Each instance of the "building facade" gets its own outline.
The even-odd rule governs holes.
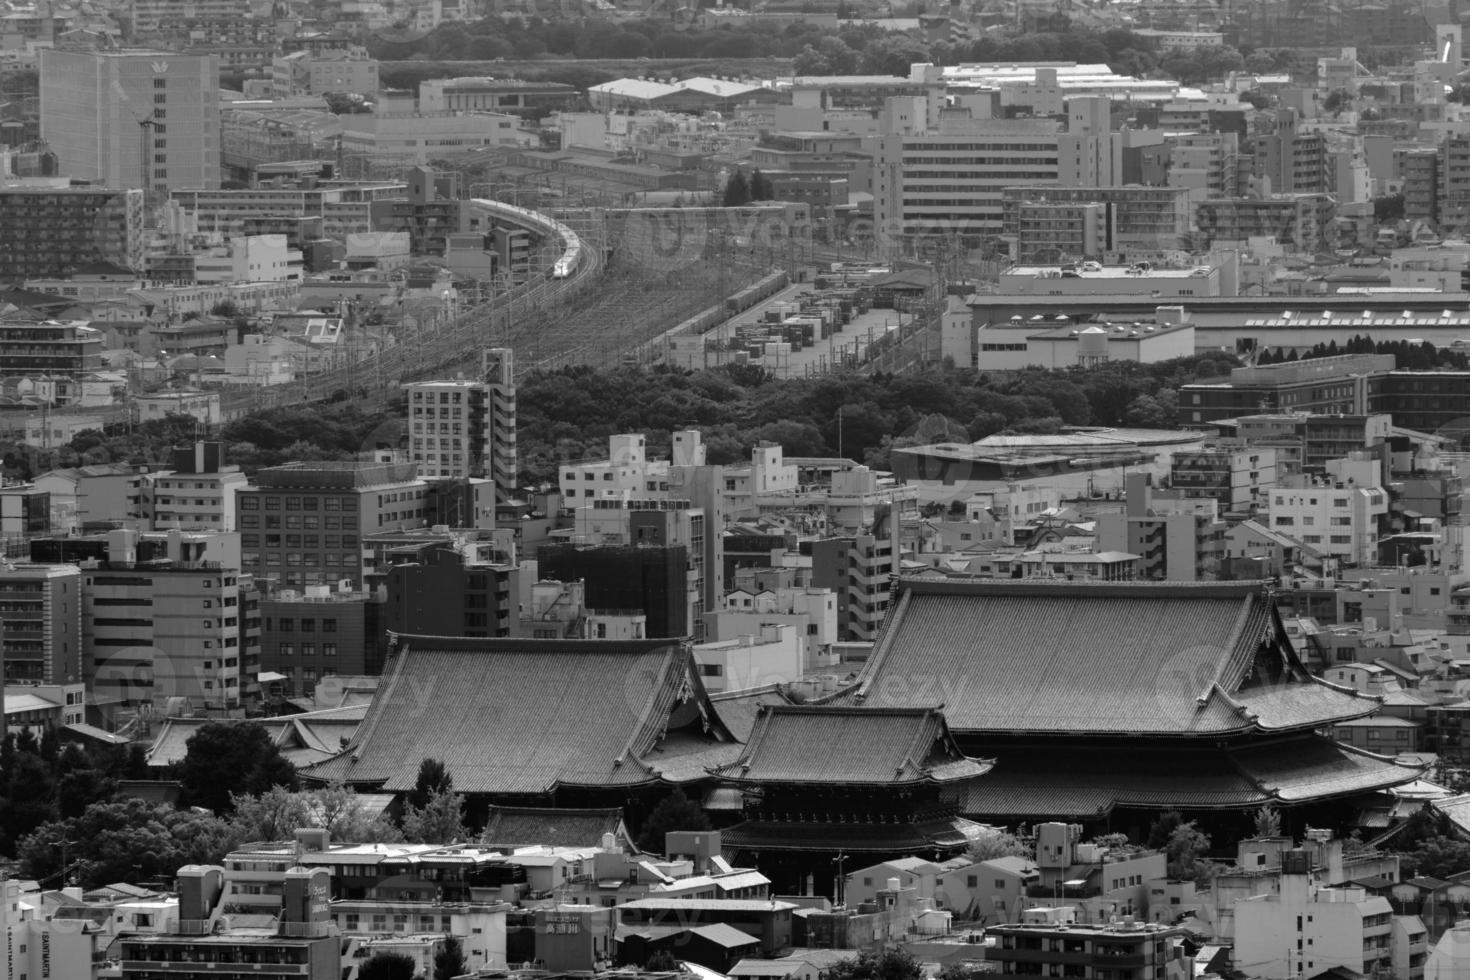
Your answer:
[[[40,104],[42,136],[57,156],[59,170],[70,178],[94,181],[110,187],[153,189],[180,188],[213,189],[220,184],[219,62],[215,56],[144,50],[93,51],[45,48],[40,59]]]
[[[144,243],[143,192],[85,187],[45,188],[13,188],[0,186],[0,281],[10,282],[30,279],[66,276],[86,266],[104,262],[128,269],[142,270]]]

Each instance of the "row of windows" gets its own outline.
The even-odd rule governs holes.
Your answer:
[[[314,549],[321,547],[332,549],[340,547],[354,548],[359,544],[356,535],[337,535],[333,534],[319,535],[309,534],[305,535],[297,534],[265,534],[264,539],[264,546],[268,548],[278,548],[283,546],[291,548],[305,548]],[[262,536],[252,533],[243,533],[241,537],[242,547],[254,549],[260,546]]]
[[[296,655],[297,644],[290,642],[283,642],[278,645],[278,654],[283,657],[291,657]],[[320,645],[321,656],[331,659],[337,655],[338,649],[336,642],[325,642]],[[315,657],[317,653],[317,644],[310,642],[302,642],[300,646],[300,656],[305,657]]]
[[[330,516],[323,518],[311,515],[286,515],[284,521],[284,527],[288,530],[315,530],[322,527],[328,530],[357,530],[358,522],[356,517],[336,517]],[[261,527],[260,515],[241,515],[239,521],[241,529],[255,529]],[[274,515],[265,515],[264,527],[268,530],[282,528],[282,517]]]
[[[285,500],[284,510],[317,510],[319,500],[321,511],[340,511],[353,510],[349,500],[340,497],[294,496],[283,497],[253,493],[239,495],[239,509],[250,511],[262,509],[261,501],[263,497],[265,510],[282,510],[282,500]]]
[[[360,560],[358,555],[350,553],[306,553],[288,552],[284,557],[276,552],[265,553],[263,563],[259,552],[242,552],[242,565],[253,569],[262,565],[269,567],[315,567],[319,568],[324,567],[357,568]]]

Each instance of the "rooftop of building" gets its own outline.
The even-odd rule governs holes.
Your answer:
[[[740,748],[703,692],[689,647],[675,640],[607,641],[516,639],[462,639],[426,636],[397,636],[390,667],[362,725],[343,754],[306,772],[309,778],[378,787],[389,793],[413,788],[422,758],[441,758],[460,792],[540,795],[565,787],[620,787],[702,779],[708,766],[732,762]],[[675,713],[691,697],[701,703],[702,711]],[[431,691],[432,711],[422,698]]]
[[[1184,268],[1156,268],[1142,269],[1135,265],[1103,265],[1099,263],[1085,263],[1063,272],[1058,265],[1017,265],[1004,270],[1002,276],[1016,278],[1072,278],[1102,280],[1148,279],[1176,279],[1183,280],[1208,276],[1214,270],[1207,265]]]
[[[962,781],[984,775],[991,768],[990,762],[966,757],[955,744],[940,711],[930,708],[884,709],[766,705],[760,709],[746,749],[734,763],[714,771],[717,776],[739,782],[808,784],[824,782],[889,786]]]
[[[1190,735],[1307,730],[1373,713],[1382,702],[1314,678],[1299,660],[1261,583],[1096,583],[971,579],[904,579],[878,643],[854,685],[836,700],[865,707],[908,706],[944,700],[949,725],[961,732]],[[950,696],[894,683],[890,678],[946,678]],[[1159,679],[1183,670],[1191,680],[1178,690],[1160,688]]]

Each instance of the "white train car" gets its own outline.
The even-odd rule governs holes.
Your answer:
[[[486,199],[474,199],[473,203],[490,213],[512,221],[525,227],[537,229],[542,235],[556,239],[562,252],[551,267],[550,276],[555,279],[571,278],[579,268],[583,259],[581,239],[570,227],[542,213],[497,201]]]

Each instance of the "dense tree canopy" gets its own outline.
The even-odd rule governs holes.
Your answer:
[[[233,724],[216,722],[203,725],[188,739],[186,757],[178,763],[174,774],[181,784],[188,804],[220,813],[230,813],[234,806],[233,796],[240,794],[260,795],[278,785],[295,790],[297,781],[294,768],[282,755],[264,726],[254,723]]]

